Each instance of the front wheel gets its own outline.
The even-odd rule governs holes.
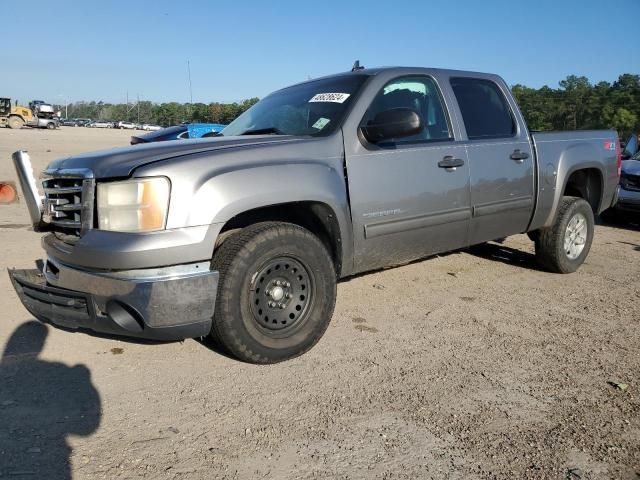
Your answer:
[[[22,118],[19,117],[14,115],[15,116],[10,116],[8,120],[8,124],[9,128],[14,129],[19,129],[23,127],[25,122],[24,122]]]
[[[535,240],[536,257],[541,266],[552,272],[561,273],[571,273],[576,271],[587,257],[593,240],[595,224],[593,212],[588,202],[581,198],[573,197],[563,197],[560,203],[554,224],[548,228],[540,229]]]
[[[307,351],[317,343],[327,328],[333,313],[336,295],[336,275],[331,257],[319,239],[307,230],[294,224],[277,222],[264,222],[249,226],[227,238],[213,255],[212,267],[220,272],[220,276],[211,336],[230,353],[241,360],[253,363],[273,363],[293,358]]]

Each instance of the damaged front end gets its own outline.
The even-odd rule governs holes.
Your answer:
[[[77,247],[88,232],[101,233],[94,228],[95,208],[95,179],[90,169],[58,169],[45,171],[43,183],[44,195],[39,193],[29,155],[23,151],[17,151],[12,157],[27,206],[34,232],[51,232],[43,241],[44,245],[55,240],[56,247],[68,262],[61,261],[50,254],[44,261],[36,262],[37,269],[9,269],[9,275],[16,292],[26,309],[40,320],[71,329],[86,328],[97,332],[159,340],[173,340],[207,335],[211,328],[218,282],[218,272],[210,271],[210,263],[206,261],[152,268],[111,268],[74,265]],[[110,258],[118,256],[119,248],[126,251],[129,245],[115,241],[110,248]],[[163,250],[156,248],[154,255],[160,257]],[[134,249],[126,253],[132,256],[137,255]]]

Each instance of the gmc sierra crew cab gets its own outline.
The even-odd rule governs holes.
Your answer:
[[[244,362],[275,363],[302,354],[318,342],[333,315],[337,279],[524,232],[535,242],[536,257],[549,272],[572,273],[584,262],[594,237],[594,216],[615,203],[620,169],[620,151],[616,131],[530,132],[506,83],[494,74],[419,68],[361,69],[300,83],[268,95],[226,127],[218,137],[180,142],[163,142],[81,155],[55,161],[43,172],[42,197],[25,151],[16,152],[13,157],[35,231],[46,232],[41,241],[47,256],[32,270],[10,270],[11,280],[23,304],[37,319],[66,327],[161,340],[170,340],[211,335],[223,348]]]

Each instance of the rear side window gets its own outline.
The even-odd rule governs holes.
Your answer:
[[[515,136],[516,127],[511,111],[504,96],[497,85],[493,82],[488,80],[471,78],[452,78],[450,82],[460,108],[467,133],[468,139],[478,139],[508,137]]]

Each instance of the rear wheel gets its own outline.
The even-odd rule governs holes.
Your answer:
[[[556,219],[552,227],[539,230],[535,241],[536,249],[536,256],[539,262],[544,268],[557,273],[570,273],[576,271],[586,258],[591,246],[594,234],[594,216],[590,204],[583,199],[575,197],[563,197],[560,203]]]
[[[19,129],[23,127],[24,123],[23,119],[19,117],[14,115],[15,116],[10,116],[8,120],[8,124],[9,128],[14,129]]]
[[[220,278],[213,324],[211,335],[220,345],[237,358],[252,363],[273,363],[296,357],[313,347],[325,332],[333,313],[336,294],[336,276],[332,260],[323,244],[311,232],[294,224],[275,222],[265,222],[249,226],[232,235],[218,248],[213,258],[213,269],[220,271]]]
[[[47,129],[50,129],[51,130],[56,128],[55,123],[51,122],[50,121],[47,125]]]

